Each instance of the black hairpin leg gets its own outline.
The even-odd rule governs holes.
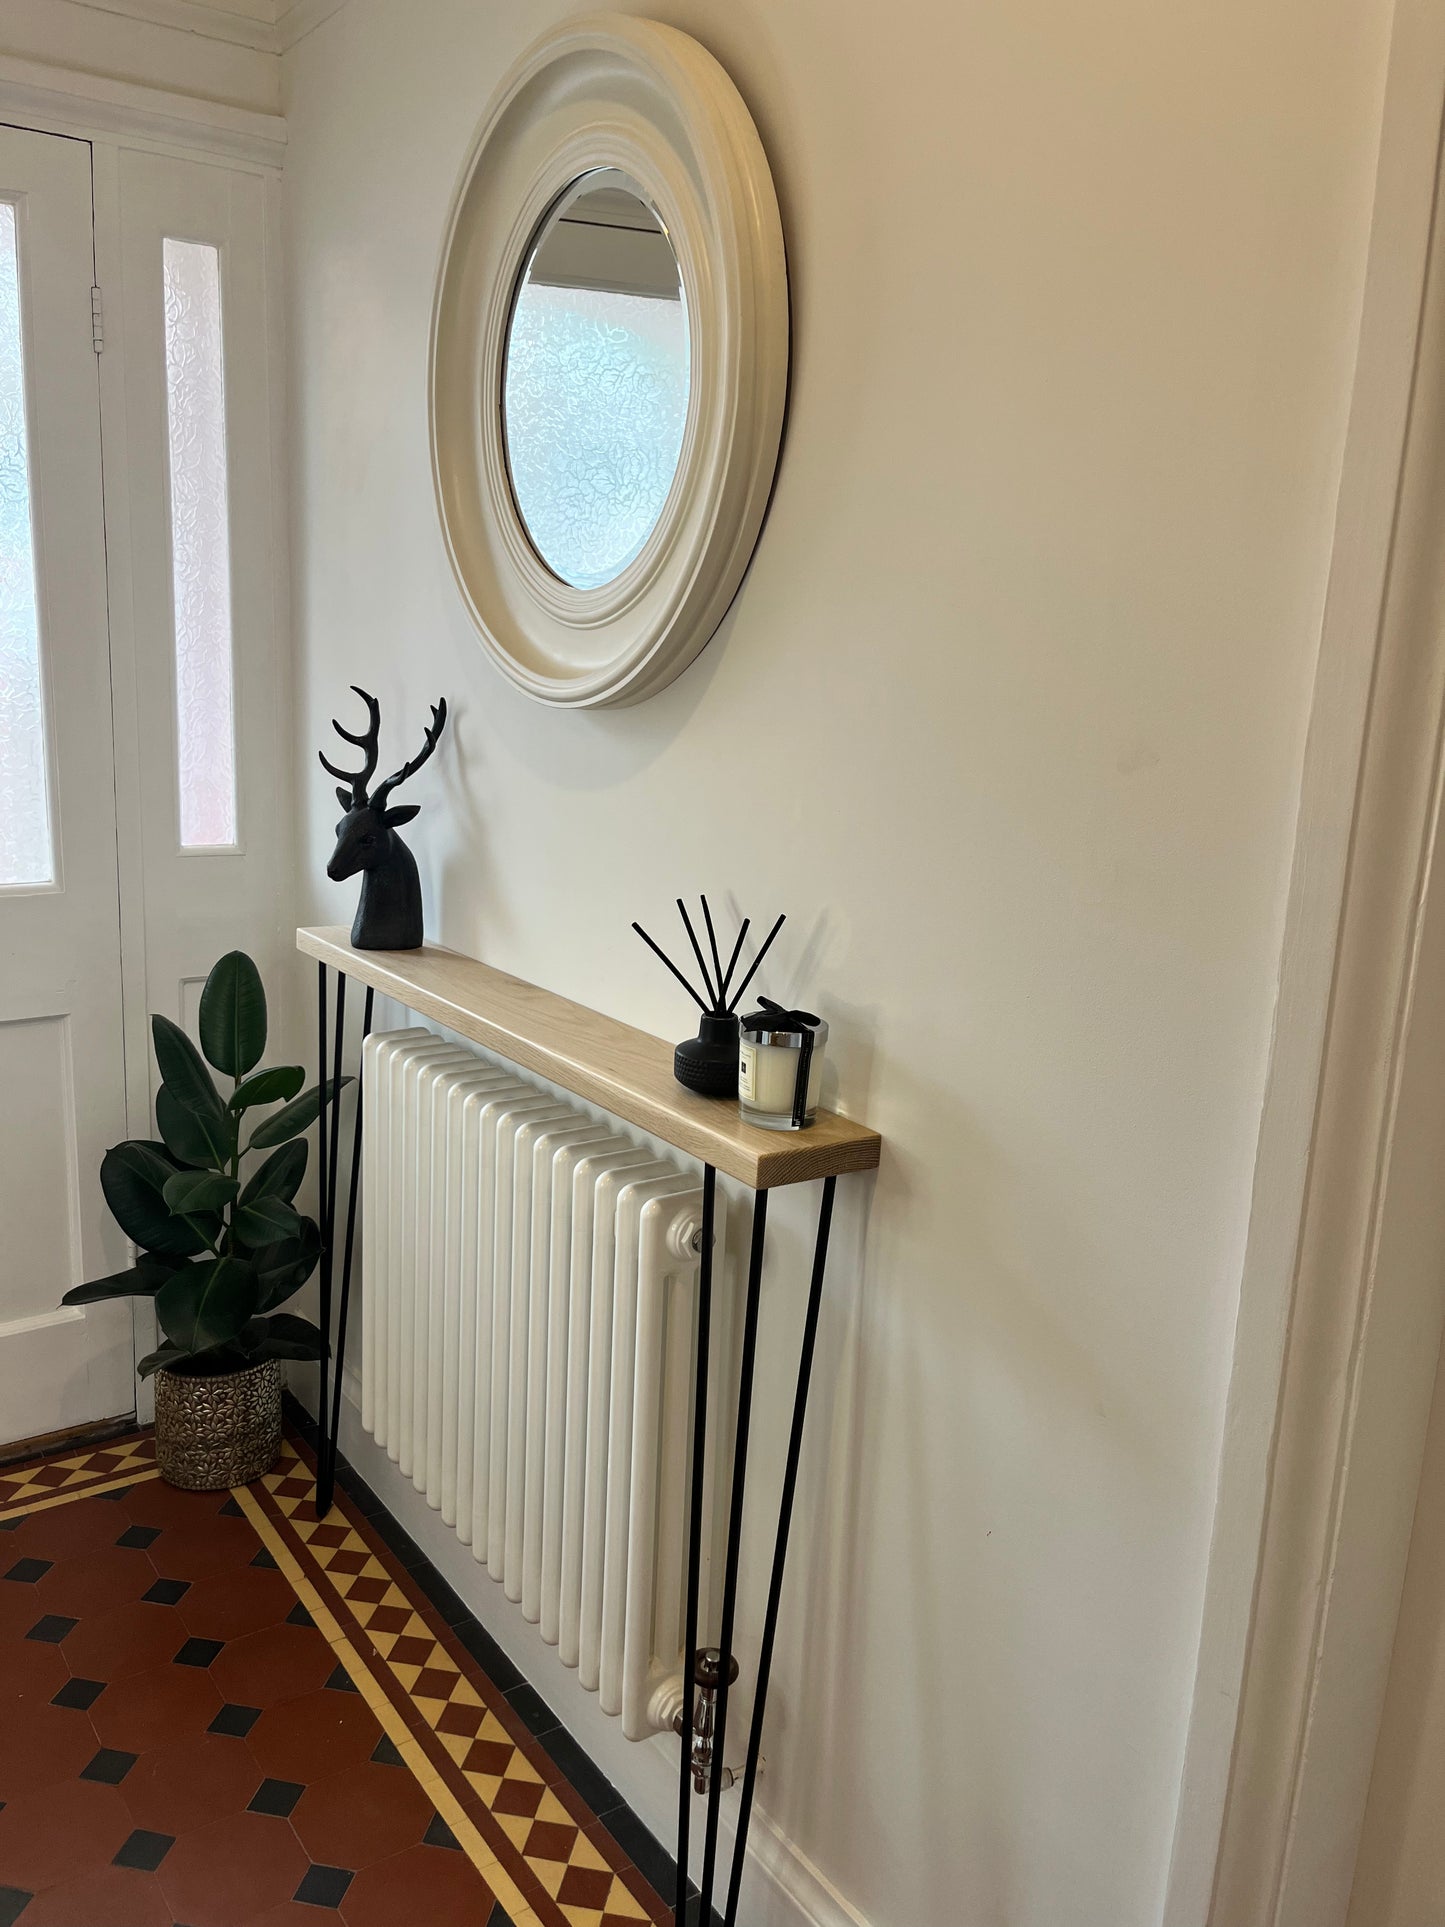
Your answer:
[[[706,1812],[699,1922],[708,1927],[711,1920],[721,1800],[726,1759],[727,1715],[739,1566],[755,1360],[768,1199],[767,1190],[755,1194],[739,1383],[738,1410],[719,1643],[720,1657],[715,1703],[714,1732]]]
[[[703,1205],[699,1275],[687,1583],[684,1633],[685,1645],[683,1681],[684,1702],[679,1775],[679,1806],[674,1927],[686,1927],[689,1878],[688,1867],[692,1788],[692,1756],[697,1660],[701,1552],[703,1532],[716,1171],[710,1164],[704,1166]]]
[[[735,1927],[759,1760],[763,1726],[815,1347],[835,1192],[836,1178],[829,1176],[824,1183],[784,1477],[741,1796],[736,1839],[724,1919],[726,1927]],[[721,1768],[720,1755],[715,1755],[716,1765]]]
[[[324,1342],[319,1366],[318,1441],[318,1469],[325,1461],[325,1424],[328,1399],[328,1359],[326,1346],[329,1342],[332,1302],[332,1243],[334,1228],[332,1213],[333,1194],[328,1182],[328,999],[327,968],[324,962],[318,962],[318,1198],[320,1246],[319,1323]]]
[[[351,1287],[356,1214],[359,1188],[363,1117],[363,1071],[360,1059],[358,1066],[346,1224],[338,1305],[334,1368],[334,1385],[330,1415],[329,1450],[324,1445],[318,1459],[317,1515],[325,1517],[332,1504],[338,1449],[345,1354]],[[371,1031],[374,1001],[374,988],[367,986],[364,1005],[361,1038],[362,1049]],[[318,1417],[324,1422],[326,1415],[324,1404]],[[333,1192],[335,1153],[333,1148]]]

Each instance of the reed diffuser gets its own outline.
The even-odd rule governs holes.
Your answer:
[[[713,918],[705,895],[700,900],[712,966],[711,974],[691,918],[681,896],[676,902],[701,978],[704,991],[700,991],[636,920],[631,926],[680,983],[702,1012],[697,1035],[677,1044],[674,1054],[674,1077],[686,1088],[708,1097],[737,1098],[738,1092],[739,1020],[736,1009],[787,917],[780,913],[741,982],[733,990],[732,982],[751,920],[743,918],[725,970],[722,964]]]

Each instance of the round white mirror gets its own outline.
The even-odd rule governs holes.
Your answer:
[[[767,161],[746,108],[715,59],[683,32],[649,21],[606,13],[564,23],[526,53],[500,86],[461,172],[444,240],[432,321],[429,404],[433,475],[446,548],[467,608],[490,659],[516,686],[543,703],[580,706],[636,702],[679,675],[713,636],[744,576],[768,506],[779,450],[789,372],[788,294],[781,225]]]
[[[539,558],[563,582],[585,591],[611,583],[637,558],[656,526],[676,475],[687,417],[690,363],[687,312],[675,253],[661,220],[634,182],[618,169],[596,169],[572,184],[549,213],[519,278],[508,333],[503,389],[503,425],[509,476],[519,514]]]

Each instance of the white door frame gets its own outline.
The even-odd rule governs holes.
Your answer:
[[[147,564],[134,543],[135,497],[126,386],[122,171],[127,153],[163,157],[257,178],[264,197],[265,361],[264,395],[269,453],[269,610],[252,625],[253,670],[271,683],[274,724],[269,756],[261,768],[269,792],[263,820],[254,823],[253,847],[275,863],[274,913],[264,920],[253,903],[240,935],[266,974],[272,1009],[272,1060],[289,1053],[299,1033],[290,962],[295,863],[280,827],[294,818],[290,718],[289,574],[285,434],[285,351],[278,289],[282,270],[280,172],[285,150],[285,120],[165,90],[0,55],[0,121],[33,131],[85,139],[91,147],[94,208],[95,275],[105,301],[106,346],[99,359],[119,876],[128,1136],[151,1134],[152,1074],[149,1011],[158,1008],[183,1021],[177,981],[158,981],[146,927],[147,911],[140,691],[143,681],[136,613],[137,576]],[[137,1360],[155,1347],[157,1329],[150,1304],[135,1301],[134,1353]],[[153,1415],[153,1384],[137,1382],[137,1417],[144,1423]]]
[[[1165,1927],[1343,1927],[1379,1726],[1445,1311],[1445,1278],[1377,1266],[1425,900],[1440,809],[1445,680],[1445,499],[1436,476],[1445,475],[1445,245],[1435,241],[1445,69],[1445,9],[1440,0],[1396,0],[1356,374],[1296,837],[1271,1065],[1262,1118],[1195,1685],[1164,1918]]]

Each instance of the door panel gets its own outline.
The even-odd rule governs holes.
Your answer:
[[[11,237],[10,353],[5,353],[5,262],[0,259],[0,419],[9,429],[0,475],[0,809],[9,803],[28,827],[0,859],[0,1241],[0,1442],[127,1412],[134,1406],[132,1322],[125,1303],[62,1311],[56,1300],[69,1285],[125,1266],[128,1246],[104,1207],[97,1174],[105,1148],[126,1135],[120,949],[98,378],[92,336],[93,241],[90,148],[83,142],[0,127],[0,251]]]

